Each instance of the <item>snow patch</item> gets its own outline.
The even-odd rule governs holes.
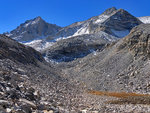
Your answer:
[[[71,38],[73,36],[69,36],[67,37],[60,37],[55,39],[56,42],[61,40]]]
[[[22,35],[19,36],[15,37],[14,37],[11,39],[18,40],[22,38]]]
[[[40,20],[40,18],[37,18],[37,19],[29,21],[29,22],[24,25],[24,27],[28,27],[30,25],[37,24]]]
[[[53,42],[51,42],[40,40],[33,40],[33,41],[25,43],[22,43],[28,46],[32,47],[38,51],[44,50],[45,49],[53,45]]]
[[[36,44],[41,42],[43,40],[34,40],[32,41],[24,44],[28,45],[31,45]]]
[[[116,41],[118,39],[116,37],[108,34],[102,31],[100,31],[97,35],[102,38],[111,42]]]
[[[91,34],[89,32],[88,25],[85,25],[79,29],[72,35],[64,37],[61,37],[55,38],[55,41],[57,41],[65,39],[72,38],[72,37],[81,35],[86,34]]]
[[[76,36],[85,34],[89,34],[89,30],[87,26],[83,26],[85,27],[81,27],[77,32],[75,32],[73,36]]]
[[[111,16],[105,15],[100,15],[96,21],[95,20],[95,24],[98,24],[103,22]]]
[[[97,56],[95,55],[97,55],[97,51],[93,51],[93,53],[92,51],[93,55]]]
[[[28,31],[25,31],[20,34],[22,35]]]
[[[129,30],[118,31],[118,30],[111,29],[111,30],[117,37],[121,38],[127,36],[129,34]]]
[[[150,23],[150,16],[146,16],[144,17],[138,17],[139,20],[146,24],[149,23]]]
[[[8,33],[5,35],[9,37],[13,35],[14,34]]]
[[[27,27],[32,23],[30,22],[26,24],[25,23],[24,27]]]

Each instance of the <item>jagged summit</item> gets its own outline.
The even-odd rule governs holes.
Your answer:
[[[96,34],[98,34],[102,31],[109,35],[114,37],[121,38],[129,34],[130,30],[134,27],[142,23],[141,21],[126,11],[122,9],[118,9],[118,10],[114,7],[108,9],[103,13],[101,15],[95,16],[87,20],[80,22],[74,23],[68,26],[64,27],[63,28],[53,24],[50,24],[46,22],[39,16],[33,19],[29,20],[22,24],[14,30],[10,32],[9,36],[14,39],[20,42],[22,42],[34,48],[39,51],[41,51],[42,49],[49,48],[47,47],[52,45],[51,41],[52,42],[57,42],[57,41],[65,39],[70,38],[77,36]],[[111,40],[111,39],[112,38],[108,39]]]
[[[34,19],[42,19],[42,17],[40,16],[38,16]]]
[[[102,13],[102,14],[107,15],[109,15],[115,12],[116,11],[118,10],[114,7],[111,8],[109,8]]]
[[[40,16],[38,16],[32,19],[30,20],[45,20]]]
[[[129,12],[124,9],[121,8],[115,11],[117,12],[114,13],[126,14],[131,15]],[[133,14],[132,16],[134,17]]]
[[[24,23],[19,26],[8,34],[8,36],[12,37],[11,38],[21,42],[25,42],[30,41],[37,39],[42,39],[48,36],[52,36],[53,35],[61,29],[62,28],[54,24],[50,24],[46,22],[39,16],[33,19],[29,20],[28,20]]]
[[[39,16],[37,17],[36,17],[33,19],[32,19],[25,21],[26,22],[22,24],[19,26],[26,27],[24,28],[29,27],[32,25],[36,24],[45,23],[45,21]]]
[[[45,20],[41,18],[43,17],[38,16],[37,17],[33,19],[33,21],[37,21],[38,22],[43,21]]]
[[[129,35],[130,30],[134,27],[140,24],[142,24],[142,22],[138,19],[125,10],[123,9],[119,9],[114,13],[106,20],[101,24],[103,24],[102,29],[103,27],[104,31],[108,33],[118,37],[121,38],[127,35],[128,33]]]
[[[64,39],[68,37],[76,36],[86,34],[94,34],[99,32],[102,31],[106,32],[111,35],[115,36],[119,38],[126,36],[133,27],[142,23],[135,17],[130,14],[126,11],[122,9],[117,10],[115,7],[114,7],[107,9],[105,12],[98,16],[93,17],[85,21],[80,22],[76,23],[73,24],[66,27],[62,29],[57,33],[56,34],[53,38],[47,38],[48,40],[51,39]],[[113,32],[110,30],[115,29]],[[118,26],[119,24],[119,28]]]

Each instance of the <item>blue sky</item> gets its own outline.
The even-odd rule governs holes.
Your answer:
[[[93,16],[99,15],[100,14],[106,9],[114,6],[119,9],[120,8],[122,8],[126,10],[135,16],[139,17],[140,16],[150,16],[150,0],[0,0],[0,5],[1,3],[0,10],[0,33],[1,33],[12,30],[27,20],[40,16],[46,21],[50,23],[56,24],[60,26],[66,26],[72,23],[79,21],[85,20]]]

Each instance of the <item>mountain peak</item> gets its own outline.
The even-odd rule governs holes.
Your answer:
[[[36,19],[42,19],[41,16],[37,16]]]
[[[37,17],[36,17],[30,20],[25,21],[25,23],[21,24],[25,27],[29,27],[27,26],[35,24],[45,21],[39,16]]]
[[[8,34],[8,36],[12,37],[11,38],[21,42],[24,42],[33,40],[38,39],[42,39],[48,36],[54,35],[57,32],[62,28],[54,24],[50,24],[48,23],[39,16],[37,17],[30,20],[24,21],[26,22],[19,25],[21,26],[19,26]]]
[[[125,10],[123,9],[118,9],[117,12],[126,13],[130,13]]]
[[[32,20],[30,20],[34,23],[39,23],[37,22],[45,21],[39,16],[37,17]]]
[[[114,7],[111,8],[109,8],[102,13],[102,14],[107,15],[109,15],[115,12],[116,11],[118,10]]]
[[[37,16],[37,17],[32,20],[44,20],[39,16]]]

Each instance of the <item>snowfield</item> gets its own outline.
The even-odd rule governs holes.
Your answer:
[[[139,20],[146,24],[149,23],[150,23],[150,16],[146,16],[144,17],[138,17]]]
[[[99,24],[103,22],[111,16],[105,15],[100,15],[96,21],[95,20],[95,24]]]
[[[129,30],[118,31],[113,29],[110,30],[116,35],[116,36],[121,38],[127,36],[129,34]]]

